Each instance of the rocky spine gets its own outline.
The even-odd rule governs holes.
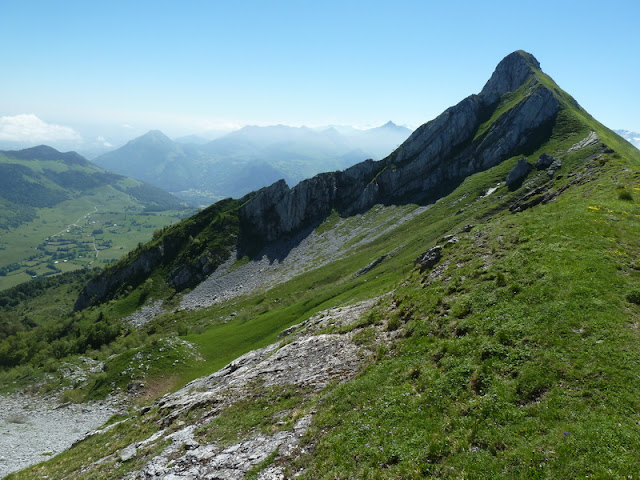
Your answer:
[[[377,204],[429,203],[450,192],[468,176],[492,167],[513,156],[524,154],[545,140],[562,105],[556,95],[539,80],[542,74],[536,59],[526,52],[517,51],[504,58],[479,94],[469,96],[434,119],[420,127],[399,147],[386,158],[379,161],[367,160],[343,171],[319,174],[291,188],[281,180],[242,199],[239,212],[238,251],[241,255],[257,255],[265,245],[292,237],[305,229],[319,224],[333,211],[346,216],[365,211]],[[76,305],[77,309],[108,299],[123,279],[132,275],[142,278],[161,263],[169,250],[148,250],[118,271],[97,277],[82,293]],[[199,263],[193,263],[186,269],[178,267],[167,281],[179,290],[200,281],[225,259],[218,258],[213,264],[202,257],[202,272],[195,272]],[[519,91],[514,103],[505,106],[507,95]],[[228,259],[230,250],[223,253]]]
[[[552,125],[561,105],[552,92],[536,79],[540,66],[536,59],[526,52],[517,51],[503,59],[479,95],[471,95],[433,120],[420,127],[396,150],[384,160],[378,161],[367,160],[344,171],[318,175],[291,188],[282,180],[262,190],[241,210],[241,222],[245,234],[252,239],[268,243],[293,234],[314,222],[319,222],[333,210],[346,215],[366,210],[376,204],[389,204],[407,202],[429,202],[450,191],[467,176],[494,166],[507,159],[522,152],[541,132]],[[477,131],[495,112],[504,96],[529,84],[522,100],[495,120],[481,136]]]

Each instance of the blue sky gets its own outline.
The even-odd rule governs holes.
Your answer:
[[[591,114],[610,127],[640,131],[640,27],[640,1],[539,1],[535,2],[471,1],[208,1],[113,1],[107,2],[0,0],[0,42],[3,46],[0,85],[0,138],[11,134],[11,122],[22,117],[25,133],[35,117],[43,123],[38,127],[62,136],[113,135],[128,128],[134,134],[158,128],[173,136],[251,124],[325,125],[330,123],[373,127],[389,120],[416,128],[469,94],[479,92],[498,62],[511,51],[523,48],[536,56],[545,72],[582,104]]]

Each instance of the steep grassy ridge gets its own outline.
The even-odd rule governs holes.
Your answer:
[[[640,283],[639,259],[640,210],[637,202],[620,193],[640,188],[638,155],[631,163],[611,159],[593,181],[567,190],[554,202],[516,214],[499,214],[446,249],[438,270],[422,273],[414,271],[377,314],[394,319],[406,338],[391,347],[390,353],[355,380],[332,391],[308,441],[315,446],[312,455],[302,456],[295,464],[306,468],[306,478],[579,478],[634,478],[640,471],[640,459],[635,448],[640,411],[636,374],[640,360],[637,325],[640,315],[637,294]]]
[[[306,439],[308,453],[275,461],[305,471],[306,478],[573,478],[584,475],[600,477],[636,475],[639,462],[634,447],[638,426],[638,392],[633,382],[640,356],[637,346],[639,274],[637,236],[640,232],[638,155],[628,156],[625,145],[612,136],[608,143],[617,153],[600,154],[597,146],[577,151],[565,158],[566,166],[550,188],[559,191],[570,184],[554,201],[514,214],[505,209],[526,191],[509,192],[504,186],[485,198],[482,194],[504,176],[516,159],[473,177],[422,215],[342,263],[330,265],[261,294],[173,319],[197,326],[198,318],[210,321],[234,310],[240,317],[190,336],[209,360],[194,375],[207,373],[248,348],[268,343],[280,329],[326,307],[385,292],[397,285],[392,297],[384,301],[359,328],[364,339],[373,322],[384,321],[402,333],[401,338],[380,351],[376,361],[351,382],[327,390],[318,401],[316,420]],[[420,272],[412,267],[412,259],[449,232],[459,232],[467,222],[477,225],[469,232],[458,233],[458,242],[445,247],[442,259],[433,271]],[[73,479],[86,449],[80,447],[25,475],[63,472],[61,461],[77,466],[67,471]],[[397,246],[398,237],[406,241],[399,252],[362,277],[349,276],[368,260]],[[147,436],[132,420],[128,431]],[[220,422],[230,422],[223,412]]]
[[[81,310],[91,305],[99,304],[117,297],[123,298],[131,295],[136,298],[135,308],[149,295],[165,297],[179,291],[195,286],[230,256],[236,244],[239,231],[238,222],[238,208],[247,201],[248,196],[241,200],[226,199],[217,203],[176,225],[156,231],[151,241],[137,248],[119,261],[102,272],[83,289],[75,305],[75,310]],[[130,292],[148,279],[155,279],[156,284],[153,289],[148,282],[143,288],[145,297],[140,301],[141,291]],[[124,304],[131,303],[131,299],[124,300]]]

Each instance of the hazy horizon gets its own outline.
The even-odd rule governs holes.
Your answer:
[[[12,48],[5,49],[0,84],[5,95],[0,112],[0,142],[24,142],[115,147],[150,130],[161,130],[171,138],[223,130],[228,132],[246,125],[282,125],[296,126],[347,125],[369,129],[390,121],[415,129],[470,94],[479,92],[499,61],[513,50],[523,49],[535,55],[544,70],[598,120],[613,129],[640,131],[640,96],[637,91],[639,66],[633,59],[640,35],[637,27],[640,5],[631,1],[613,1],[596,15],[581,2],[578,7],[545,0],[529,6],[499,1],[483,6],[469,0],[452,4],[413,1],[393,2],[299,4],[294,1],[221,3],[197,2],[112,3],[106,7],[77,2],[13,1],[0,2],[0,39]]]

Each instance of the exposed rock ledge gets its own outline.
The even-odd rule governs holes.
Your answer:
[[[229,252],[235,247],[240,256],[256,257],[264,247],[289,241],[301,232],[310,231],[334,211],[345,217],[365,212],[375,205],[429,204],[451,191],[468,176],[492,167],[513,156],[522,154],[548,135],[561,108],[561,103],[554,92],[539,80],[539,64],[533,56],[521,50],[507,56],[500,62],[492,76],[478,95],[471,95],[420,127],[400,147],[381,161],[366,160],[343,171],[323,173],[302,181],[292,188],[281,180],[244,198],[238,211],[237,239],[230,235],[223,251],[203,253],[192,262],[185,262],[172,271],[167,281],[178,290],[195,286],[216,270],[229,256]],[[182,245],[177,237],[175,244],[168,239],[147,249],[127,264],[89,282],[78,298],[74,308],[78,310],[112,297],[123,284],[138,285],[154,270]],[[503,112],[499,107],[507,94],[520,90],[516,103]],[[223,214],[225,206],[220,202],[210,208]]]
[[[332,382],[344,382],[353,377],[372,354],[371,350],[355,344],[352,338],[357,329],[344,333],[326,333],[328,328],[352,324],[372,308],[376,300],[368,300],[349,306],[326,310],[283,332],[283,338],[271,346],[247,353],[214,374],[195,380],[180,390],[159,400],[154,406],[143,409],[139,421],[155,421],[162,428],[146,440],[127,446],[107,457],[96,460],[93,466],[99,468],[107,459],[124,463],[143,455],[167,440],[172,442],[158,454],[147,459],[143,467],[128,474],[127,479],[243,479],[247,472],[275,453],[278,458],[297,455],[300,440],[313,421],[313,410],[303,412],[296,418],[291,411],[285,410],[277,414],[278,419],[293,420],[291,428],[267,434],[259,431],[252,431],[238,442],[229,446],[204,441],[198,435],[197,427],[205,425],[236,402],[246,397],[259,384],[261,388],[295,387],[314,396]],[[274,464],[260,474],[257,478],[284,478],[282,470]],[[398,332],[386,332],[383,324],[376,329],[378,342],[387,342]]]

